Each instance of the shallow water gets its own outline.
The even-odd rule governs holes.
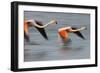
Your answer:
[[[31,28],[30,27],[29,32],[31,43],[36,43],[34,44],[30,44],[26,43],[24,49],[24,61],[40,61],[57,60],[63,60],[80,59],[85,59],[90,58],[90,30],[89,26],[90,22],[89,23],[90,19],[90,15],[86,14],[82,14],[66,13],[67,14],[63,13],[46,13],[36,12],[32,12],[26,11],[25,14],[25,18],[28,19],[36,19],[44,22],[45,23],[53,18],[55,18],[58,22],[59,23],[55,26],[52,26],[52,25],[46,28],[45,29],[47,33],[49,40],[45,40],[35,28]],[[59,28],[66,26],[69,26],[67,25],[79,27],[82,26],[86,26],[88,29],[81,32],[84,36],[86,39],[87,40],[83,40],[75,35],[76,34],[70,33],[70,38],[72,42],[66,46],[62,46],[62,41],[61,43],[60,37],[58,40],[57,32]]]

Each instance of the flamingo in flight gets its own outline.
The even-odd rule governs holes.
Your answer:
[[[36,20],[25,20],[24,23],[24,37],[28,43],[29,42],[30,42],[28,30],[29,30],[29,27],[35,27],[46,40],[48,40],[48,38],[44,28],[48,26],[50,24],[57,24],[57,21],[56,20],[52,20],[46,24],[45,25],[41,22]]]
[[[63,27],[59,29],[58,30],[58,37],[60,37],[65,45],[66,41],[67,43],[69,39],[69,33],[74,33],[78,36],[83,39],[85,39],[83,35],[81,35],[83,34],[79,32],[86,29],[86,27],[77,28],[73,27],[69,27],[71,26],[67,27]]]
[[[50,24],[57,24],[57,21],[55,20],[53,20],[44,25],[43,24],[42,22],[35,20],[25,20],[24,23],[24,36],[27,42],[29,42],[30,41],[29,36],[29,32],[28,34],[29,27],[33,27],[32,26],[36,28],[45,39],[48,40],[48,38],[44,28],[48,26]],[[81,32],[79,32],[86,29],[86,27],[82,27],[78,29],[79,28],[72,27],[68,26],[70,27],[63,27],[58,29],[58,35],[61,39],[62,38],[63,43],[66,43],[69,39],[69,33],[74,33],[78,36],[83,39],[85,39]]]

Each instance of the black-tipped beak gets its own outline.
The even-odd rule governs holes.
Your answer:
[[[56,23],[57,25],[57,20]]]

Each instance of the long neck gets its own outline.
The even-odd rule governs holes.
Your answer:
[[[70,30],[73,32],[81,31],[86,29],[86,27],[81,27],[80,29],[74,30]]]
[[[50,22],[46,24],[41,26],[35,23],[34,26],[38,27],[39,28],[44,28],[48,26],[48,25],[53,23]]]
[[[40,28],[44,28],[48,26],[48,25],[53,23],[55,22],[51,21],[46,24],[41,26],[36,23],[36,22],[31,20],[30,22],[32,22],[32,25],[37,27]]]

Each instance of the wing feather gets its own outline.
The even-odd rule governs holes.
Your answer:
[[[82,34],[82,33],[78,31],[73,33],[77,34],[76,35],[83,39],[85,39],[85,38]],[[76,27],[72,27],[73,31],[74,30],[78,29]]]
[[[48,40],[48,37],[46,33],[44,28],[41,28],[35,27],[46,40]],[[37,21],[35,20],[36,23],[41,26],[43,25],[42,22]]]

